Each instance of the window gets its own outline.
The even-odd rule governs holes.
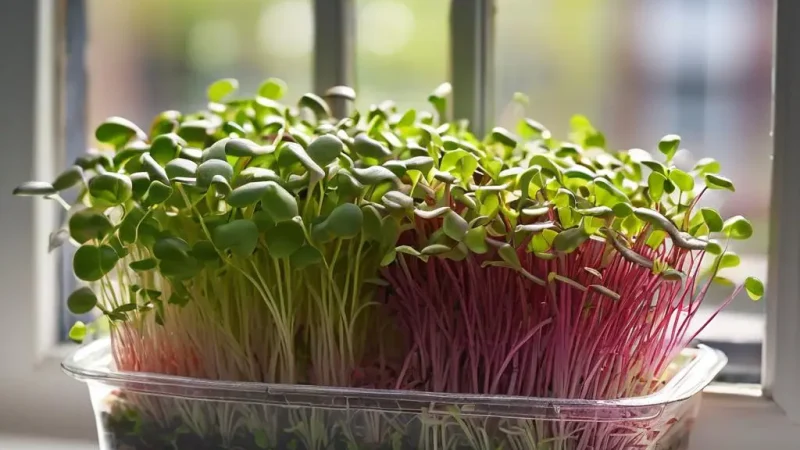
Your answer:
[[[741,214],[752,220],[757,236],[745,242],[734,242],[731,249],[741,255],[742,265],[723,274],[738,284],[751,274],[766,280],[771,155],[770,129],[772,46],[774,2],[757,0],[714,1],[708,0],[606,1],[563,0],[497,0],[495,109],[497,122],[512,130],[522,113],[520,106],[509,102],[515,92],[523,92],[531,100],[526,113],[549,127],[556,136],[567,136],[571,114],[586,114],[605,133],[612,147],[654,149],[660,137],[668,133],[680,134],[685,150],[678,161],[691,167],[698,155],[720,160],[725,175],[731,177],[739,189],[734,193],[708,192],[703,201],[719,209],[725,217]],[[742,293],[701,334],[699,340],[725,350],[731,360],[720,378],[726,382],[760,382],[760,349],[763,338],[764,302],[753,302]],[[730,288],[714,287],[696,321],[708,318],[730,292]]]
[[[448,63],[447,58],[449,41],[447,23],[449,10],[447,1],[411,0],[356,0],[354,4],[356,19],[356,49],[355,82],[357,94],[357,107],[362,108],[390,99],[396,102],[399,108],[428,108],[427,97],[434,88],[448,79]]]
[[[326,24],[339,38],[326,43],[356,70],[330,76],[357,85],[361,105],[394,98],[400,106],[424,107],[425,95],[440,82],[451,78],[456,89],[455,108],[474,118],[491,111],[491,121],[511,128],[522,111],[509,101],[517,91],[529,97],[528,115],[547,124],[558,135],[564,135],[571,113],[586,113],[620,147],[646,147],[667,131],[681,134],[688,149],[718,158],[741,188],[721,206],[727,215],[748,214],[764,239],[735,249],[744,259],[740,276],[769,274],[768,301],[754,304],[742,295],[703,337],[732,356],[726,381],[757,381],[761,372],[765,397],[710,398],[700,429],[705,449],[757,440],[766,448],[794,448],[799,432],[788,420],[800,420],[798,334],[800,279],[797,275],[800,240],[796,232],[800,181],[791,171],[800,165],[800,156],[793,149],[792,136],[799,120],[800,100],[789,94],[799,89],[800,51],[796,46],[800,4],[792,0],[451,0],[422,1],[376,0],[143,0],[110,4],[101,0],[21,1],[0,15],[0,28],[16,38],[3,51],[2,85],[9,87],[0,106],[0,124],[7,152],[15,152],[0,167],[3,193],[25,179],[47,179],[91,142],[93,124],[114,113],[142,122],[165,108],[196,108],[196,93],[217,77],[236,76],[249,91],[265,76],[279,76],[290,83],[290,97],[315,89],[315,31],[324,28],[315,17],[315,7],[352,19],[356,29]],[[9,344],[0,346],[0,405],[16,405],[0,409],[0,430],[81,437],[93,436],[85,387],[57,371],[59,331],[71,318],[58,310],[60,291],[69,292],[68,254],[48,254],[46,235],[61,221],[52,205],[0,196],[3,248],[0,339]],[[774,75],[774,125],[770,123]]]

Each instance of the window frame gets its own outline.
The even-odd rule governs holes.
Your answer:
[[[59,221],[58,206],[42,200],[11,199],[8,194],[16,184],[29,179],[52,179],[64,162],[64,88],[66,4],[71,0],[39,0],[30,2],[20,2],[0,15],[0,27],[15,39],[3,45],[4,68],[0,73],[0,85],[10,88],[0,106],[0,126],[6,129],[4,145],[15,152],[0,168],[3,253],[1,251],[4,312],[0,316],[0,362],[0,403],[14,408],[0,408],[0,431],[75,438],[96,439],[86,387],[62,374],[58,367],[67,347],[59,344],[57,302],[61,300],[57,289],[58,253],[47,253],[47,236]],[[693,440],[692,448],[741,448],[768,444],[765,448],[794,448],[800,439],[800,390],[795,386],[800,377],[800,334],[796,325],[800,320],[800,279],[796,273],[800,256],[800,239],[793,231],[800,214],[791,204],[800,196],[800,178],[792,174],[792,167],[800,167],[800,155],[791,148],[792,125],[800,122],[800,47],[791,45],[800,38],[800,4],[794,0],[775,0],[774,131],[774,149],[767,303],[767,328],[762,365],[763,390],[749,396],[740,385],[726,394],[708,393]],[[451,50],[451,67],[473,67],[474,72],[454,82],[454,86],[469,86],[454,93],[454,102],[469,118],[478,120],[490,92],[480,80],[490,79],[490,32],[494,0],[452,0],[451,17],[459,14],[482,27],[467,49]],[[353,27],[333,27],[341,39],[327,40],[328,50],[344,58],[333,79],[315,77],[317,91],[325,83],[352,83]],[[315,1],[317,8],[324,4],[330,14],[353,18],[354,1]],[[470,35],[470,28],[451,18],[451,37]],[[316,58],[317,74],[327,60]],[[322,30],[319,19],[317,33]]]
[[[6,96],[0,106],[0,122],[6,132],[5,147],[15,152],[0,166],[2,199],[3,250],[0,254],[3,269],[0,273],[3,290],[4,313],[0,315],[0,362],[0,404],[15,406],[0,408],[0,430],[63,437],[88,438],[95,432],[91,417],[91,407],[85,386],[60,373],[59,365],[66,348],[59,343],[57,299],[60,299],[57,279],[59,253],[48,253],[48,235],[57,226],[59,219],[58,207],[51,202],[12,198],[8,195],[16,184],[31,179],[52,179],[62,165],[63,134],[60,128],[63,92],[59,81],[63,64],[63,37],[66,0],[38,0],[29,2],[16,2],[13,8],[5,8],[0,17],[0,26],[13,40],[6,40],[2,51],[4,68],[0,72],[0,83],[6,87]]]
[[[797,273],[800,263],[800,237],[796,232],[800,214],[796,206],[800,193],[800,180],[794,170],[800,166],[800,157],[792,143],[793,127],[800,123],[800,48],[796,44],[800,38],[800,30],[797,26],[800,15],[800,3],[792,0],[776,0],[773,75],[773,160],[769,249],[766,332],[762,365],[762,378],[765,396],[780,406],[795,423],[800,423],[800,389],[796,383],[800,378],[800,298],[800,278]]]

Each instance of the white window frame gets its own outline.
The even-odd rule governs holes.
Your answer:
[[[0,167],[0,226],[2,242],[0,280],[3,289],[0,303],[0,433],[5,432],[96,440],[89,399],[84,386],[61,373],[58,366],[66,350],[59,342],[56,326],[58,310],[57,255],[47,253],[47,235],[57,225],[58,206],[45,201],[10,198],[12,187],[28,179],[52,179],[63,163],[63,92],[60,81],[63,50],[63,17],[67,0],[18,1],[0,15],[0,29],[5,37],[1,53],[0,86],[4,86],[4,97],[0,105],[0,123],[5,159]],[[767,331],[764,344],[763,391],[759,388],[713,386],[708,390],[692,442],[692,449],[729,448],[794,449],[800,447],[800,376],[800,237],[796,231],[800,218],[800,177],[793,170],[800,167],[800,154],[792,143],[793,126],[800,126],[800,45],[800,3],[796,0],[776,0],[776,16],[774,102],[774,153],[767,303]],[[460,15],[451,28],[451,41],[469,42],[468,47],[451,51],[452,67],[471,67],[475,70],[452,81],[457,89],[454,108],[483,126],[487,123],[485,105],[491,105],[486,80],[491,80],[491,39],[493,0],[453,0],[453,15]],[[317,91],[325,84],[352,82],[352,39],[341,25],[327,33],[338,33],[338,39],[317,39],[317,46],[327,46],[325,54],[338,54],[341,62],[332,78],[317,74]],[[353,0],[317,1],[317,8],[331,8],[321,16],[352,20]],[[317,60],[317,66],[334,63],[323,59]]]
[[[776,25],[773,76],[773,161],[768,272],[767,311],[767,324],[762,370],[765,395],[775,401],[796,423],[800,421],[800,334],[800,235],[797,230],[800,217],[800,178],[796,172],[800,167],[800,154],[797,150],[794,134],[800,124],[800,44],[800,2],[793,0],[776,0],[775,21]]]
[[[0,317],[0,405],[0,430],[40,435],[45,433],[63,437],[90,437],[95,432],[89,399],[85,387],[59,372],[59,363],[66,350],[59,343],[57,328],[59,292],[57,280],[58,254],[48,252],[47,236],[58,224],[58,206],[50,202],[9,197],[11,190],[21,182],[34,179],[52,179],[63,164],[60,120],[62,103],[59,85],[63,23],[65,0],[37,0],[15,2],[0,13],[0,29],[5,41],[1,51],[0,85],[5,86],[5,98],[0,104],[0,129],[5,137],[3,147],[8,158],[0,167],[0,218],[3,249],[0,253],[0,284],[3,288]]]

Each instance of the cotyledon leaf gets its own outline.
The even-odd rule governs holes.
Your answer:
[[[297,201],[294,196],[276,182],[267,180],[263,186],[264,191],[262,197],[262,208],[272,219],[276,223],[289,220],[298,215],[298,206]]]
[[[292,162],[296,160],[300,162],[306,169],[309,175],[309,184],[313,185],[315,184],[324,178],[325,174],[324,170],[308,155],[306,151],[301,145],[294,142],[289,142],[279,146],[279,155],[278,160],[279,164],[283,164],[282,161]]]

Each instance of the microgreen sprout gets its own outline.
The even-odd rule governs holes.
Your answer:
[[[754,227],[743,216],[726,217],[700,203],[707,190],[735,190],[717,162],[706,157],[686,172],[671,161],[682,143],[677,135],[667,135],[647,150],[608,150],[606,138],[584,116],[574,116],[568,141],[558,141],[544,125],[532,119],[521,120],[514,133],[498,126],[485,136],[474,136],[465,121],[449,121],[450,84],[439,86],[428,98],[434,113],[399,109],[391,101],[335,118],[327,101],[352,102],[356,94],[350,87],[334,87],[321,96],[306,93],[294,104],[280,103],[287,89],[283,81],[269,78],[252,97],[237,96],[238,81],[224,78],[207,88],[208,108],[194,113],[163,111],[144,129],[123,118],[111,117],[98,126],[95,136],[102,149],[89,151],[51,182],[32,181],[20,185],[13,193],[51,198],[67,210],[67,223],[49,237],[51,249],[69,241],[78,246],[73,259],[73,273],[86,284],[68,296],[67,307],[79,315],[98,310],[110,326],[115,361],[119,369],[216,379],[589,399],[608,399],[652,393],[662,385],[670,363],[707,323],[692,322],[712,282],[729,283],[719,272],[741,263],[728,243],[751,237]],[[721,309],[743,289],[755,301],[764,294],[763,284],[751,276],[733,290]],[[80,342],[92,331],[79,321],[69,335]],[[76,203],[70,206],[59,193],[70,188],[78,191]],[[516,97],[522,109],[528,100]]]
[[[615,398],[647,394],[657,389],[667,365],[707,324],[692,322],[712,282],[725,280],[718,271],[739,265],[740,257],[725,248],[730,240],[750,238],[752,224],[740,215],[724,220],[716,210],[697,205],[708,189],[734,189],[731,181],[717,174],[720,164],[707,158],[688,173],[674,166],[672,158],[681,144],[678,135],[667,135],[653,147],[664,156],[659,161],[644,150],[607,151],[605,137],[583,116],[572,119],[572,142],[557,142],[544,126],[528,118],[518,126],[523,138],[497,127],[482,141],[463,130],[440,126],[442,146],[432,153],[439,162],[432,177],[420,180],[427,197],[409,209],[418,219],[401,235],[396,260],[383,271],[393,293],[386,298],[407,336],[407,354],[394,387],[435,391],[575,398]],[[761,281],[749,276],[719,307],[724,307],[744,288],[754,301],[764,295]]]

